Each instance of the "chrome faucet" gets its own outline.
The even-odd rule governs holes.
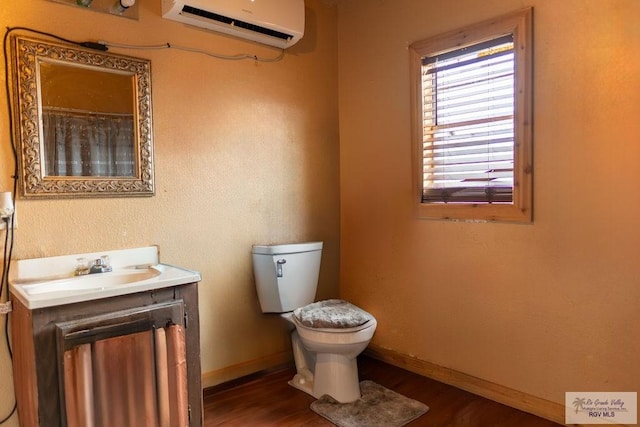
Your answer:
[[[112,267],[109,263],[110,261],[109,256],[105,255],[93,261],[91,266],[89,270],[89,274],[101,273],[110,272],[112,271]]]
[[[110,264],[110,259],[108,255],[104,255],[90,262],[85,258],[78,258],[76,267],[74,273],[75,276],[80,276],[90,274],[103,273],[112,271],[112,267]]]

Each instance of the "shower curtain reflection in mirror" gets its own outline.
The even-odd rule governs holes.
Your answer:
[[[153,136],[151,90],[151,60],[109,53],[17,35],[11,35],[12,62],[12,113],[15,119],[14,134],[19,146],[20,186],[24,197],[44,198],[51,197],[93,197],[154,196]]]
[[[133,114],[100,113],[93,113],[60,109],[49,109],[43,108],[43,127],[45,158],[45,176],[94,176],[117,177],[135,177],[136,169]]]

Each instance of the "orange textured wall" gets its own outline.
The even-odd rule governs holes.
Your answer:
[[[470,0],[434,1],[398,0],[393,2],[354,0],[339,5],[339,60],[341,211],[341,294],[376,315],[379,324],[373,344],[562,404],[565,391],[638,391],[640,387],[640,267],[636,257],[640,246],[640,120],[640,57],[635,53],[640,43],[640,3],[634,0],[567,0],[563,2],[494,0],[480,3]],[[527,225],[417,220],[412,213],[410,116],[408,44],[418,40],[529,6],[534,6],[534,222]]]

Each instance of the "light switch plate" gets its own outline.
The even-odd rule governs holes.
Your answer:
[[[114,10],[119,0],[94,0],[90,2],[89,6],[83,6],[78,4],[78,0],[49,0],[56,3],[60,3],[87,10],[104,13],[126,18],[138,20],[138,6],[139,0],[132,6],[126,9],[124,12],[120,13]]]

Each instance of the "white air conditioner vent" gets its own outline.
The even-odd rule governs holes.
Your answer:
[[[162,6],[164,18],[170,19],[274,46],[282,48],[288,48],[298,42],[304,34],[304,0],[163,0]]]

